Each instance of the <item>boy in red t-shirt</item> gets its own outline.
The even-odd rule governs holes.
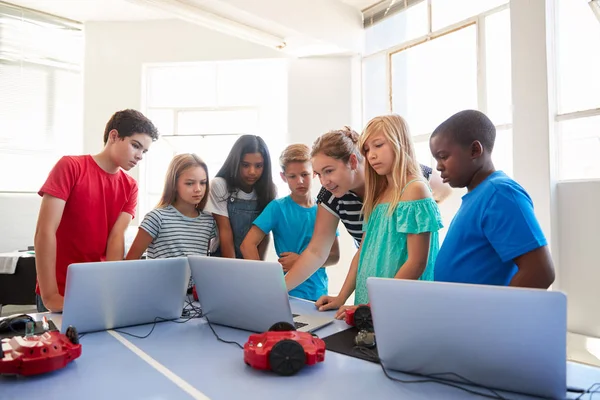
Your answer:
[[[71,263],[122,260],[124,256],[124,233],[134,216],[137,203],[138,190],[136,181],[124,172],[130,170],[141,160],[153,141],[157,140],[158,132],[153,123],[140,112],[128,109],[115,113],[107,123],[104,134],[104,149],[97,155],[63,156],[53,168],[39,192],[42,199],[34,240],[38,284],[36,290],[38,311],[62,311],[67,270]]]

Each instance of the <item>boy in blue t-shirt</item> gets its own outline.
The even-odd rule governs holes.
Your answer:
[[[544,235],[535,216],[531,198],[520,185],[501,171],[495,170],[491,157],[496,135],[495,127],[486,115],[476,110],[464,110],[452,116],[435,129],[430,139],[430,149],[437,162],[437,168],[441,173],[441,177],[453,187],[466,187],[469,191],[463,196],[461,206],[451,223],[436,260],[434,280],[439,281],[538,288],[547,288],[553,283],[555,276],[553,264]]]
[[[291,194],[285,197],[271,201],[262,212],[254,221],[240,248],[244,259],[260,260],[257,248],[265,236],[273,232],[275,249],[285,274],[290,270],[299,256],[307,248],[313,233],[317,211],[317,206],[311,195],[313,172],[308,145],[295,144],[287,147],[280,156],[280,163],[282,170],[281,177],[289,186]],[[339,257],[339,245],[337,237],[325,264],[302,284],[289,292],[290,295],[313,301],[328,293],[328,278],[324,267],[338,263]]]

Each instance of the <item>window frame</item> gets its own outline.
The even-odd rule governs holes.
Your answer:
[[[65,58],[55,59],[44,58],[44,52],[35,53],[39,58],[28,58],[22,54],[15,56],[10,51],[11,45],[9,40],[7,55],[3,53],[3,41],[2,28],[0,24],[0,64],[16,67],[32,71],[36,70],[45,73],[46,91],[44,98],[44,103],[46,108],[45,127],[49,127],[48,122],[53,120],[57,105],[62,104],[54,101],[57,91],[56,82],[58,71],[68,71],[79,75],[81,88],[79,102],[83,102],[83,82],[81,78],[83,70],[84,35],[82,23],[51,15],[16,5],[5,3],[0,3],[0,16],[19,19],[25,24],[38,24],[45,25],[50,29],[67,29],[76,35],[81,52],[78,60]],[[60,143],[55,142],[55,131],[46,129],[43,133],[43,142],[34,148],[5,143],[0,142],[0,155],[10,153],[26,154],[31,156],[46,155],[56,156],[56,163],[62,154]],[[37,194],[40,188],[22,189],[8,189],[4,186],[0,186],[0,194]],[[81,145],[74,145],[73,150],[77,149],[77,153],[82,152],[82,142]],[[50,169],[43,172],[46,176]],[[45,182],[41,181],[40,187]]]
[[[387,112],[392,114],[393,110],[392,67],[392,56],[398,53],[420,45],[432,40],[451,34],[469,26],[475,25],[477,33],[477,41],[476,45],[477,57],[477,106],[480,111],[487,114],[488,110],[487,98],[488,94],[487,88],[486,59],[486,18],[491,15],[510,9],[510,2],[493,8],[435,31],[432,30],[432,10],[431,0],[427,0],[428,14],[428,34],[373,53],[362,57],[362,61],[385,54],[385,65],[387,100]],[[412,136],[414,144],[427,142],[432,132],[422,133]],[[512,130],[512,122],[495,125],[498,131]],[[364,108],[363,106],[363,120],[364,118]],[[433,158],[429,161],[433,164]]]
[[[586,109],[566,112],[560,112],[561,91],[559,77],[561,73],[560,68],[560,53],[558,36],[560,35],[560,25],[555,15],[554,24],[554,33],[555,37],[554,44],[555,49],[553,57],[554,67],[555,94],[554,99],[554,108],[556,111],[554,117],[554,126],[556,135],[557,143],[562,144],[564,139],[561,122],[600,116],[600,106]],[[558,145],[556,150],[558,159],[558,182],[581,181],[595,181],[600,180],[600,176],[590,178],[586,177],[576,178],[563,178],[563,162],[564,164],[562,145]]]

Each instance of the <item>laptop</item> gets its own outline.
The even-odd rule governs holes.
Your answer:
[[[382,365],[387,369],[435,377],[464,383],[460,378],[439,374],[455,373],[483,387],[537,396],[563,399],[566,395],[566,296],[562,293],[543,290],[377,278],[367,278],[367,284],[379,355]]]
[[[188,256],[189,263],[197,291],[202,313],[213,323],[255,332],[267,332],[271,326],[279,322],[285,322],[295,325],[298,331],[311,332],[331,323],[333,319],[329,317],[302,315],[292,315],[282,268],[280,264],[271,262],[200,256]]]
[[[189,278],[189,269],[186,257],[171,258],[72,264],[68,267],[61,328],[61,332],[65,332],[69,325],[74,326],[79,333],[98,331],[176,319],[181,317]]]

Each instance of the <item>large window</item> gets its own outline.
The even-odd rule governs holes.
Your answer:
[[[401,115],[407,119],[411,130],[420,162],[433,165],[428,146],[428,138],[435,127],[455,112],[466,109],[478,109],[486,113],[497,126],[497,140],[493,155],[495,163],[508,174],[512,174],[512,144],[510,18],[507,0],[432,0],[428,1],[412,1],[409,7],[368,28],[366,34],[366,56],[363,60],[364,103],[363,108],[365,122],[377,115],[393,112]]]
[[[37,192],[43,183],[50,169],[62,154],[81,154],[83,141],[82,128],[82,86],[81,71],[83,48],[83,37],[80,25],[9,5],[0,3],[0,171],[0,192]]]
[[[600,163],[597,158],[600,153],[600,50],[600,22],[595,17],[585,0],[557,1],[557,64],[558,106],[557,125],[559,137],[559,179],[581,179],[600,178]]]
[[[141,173],[140,215],[144,215],[156,205],[163,189],[165,173],[172,158],[176,154],[192,152],[200,156],[207,164],[211,179],[218,172],[235,141],[241,134],[254,134],[263,137],[268,144],[271,153],[274,173],[278,172],[276,155],[283,149],[287,134],[287,72],[285,60],[253,60],[247,61],[211,62],[168,65],[148,65],[145,69],[145,91],[143,95],[146,115],[155,123],[162,137],[151,147]]]

